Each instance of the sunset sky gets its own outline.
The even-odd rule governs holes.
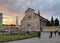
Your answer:
[[[36,13],[39,9],[41,14],[41,15],[47,19],[51,20],[50,19],[52,15],[54,18],[54,19],[57,18],[60,20],[60,0],[0,0],[0,13],[3,13],[3,24],[15,24],[16,18],[16,16],[18,16],[19,22],[20,25],[22,23],[20,23],[22,19],[24,16],[24,11],[28,8],[32,8],[36,10]]]

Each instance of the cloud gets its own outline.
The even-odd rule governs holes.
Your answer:
[[[7,9],[3,7],[0,7],[0,13],[3,13],[3,24],[6,23],[4,24],[8,23],[6,24],[13,22],[15,23],[16,19],[16,16],[18,16],[19,20],[19,24],[22,24],[20,22],[24,15],[22,14],[24,13],[19,13],[11,11],[10,11]]]
[[[30,7],[36,10],[36,11],[40,10],[41,11],[41,15],[43,15],[47,18],[53,16],[57,17],[60,18],[59,15],[60,17],[60,0],[0,0],[0,6],[1,6],[7,9],[12,12],[22,13],[29,7]],[[17,15],[21,15],[23,14],[19,14]],[[56,15],[57,16],[55,16],[55,15]]]

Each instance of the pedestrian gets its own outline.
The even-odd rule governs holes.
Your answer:
[[[53,32],[51,30],[49,38],[53,38],[52,37]]]
[[[55,37],[57,32],[57,31],[58,30],[54,31]]]
[[[37,34],[37,35],[40,39],[41,36],[41,34],[40,30]]]
[[[58,33],[59,37],[60,35],[60,30]]]

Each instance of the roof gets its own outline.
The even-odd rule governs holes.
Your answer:
[[[40,16],[38,17],[45,19],[43,20],[49,21],[47,19],[41,16],[40,15],[40,14],[35,13],[35,15]]]
[[[47,19],[41,16],[40,17],[46,20],[47,22],[48,20]]]

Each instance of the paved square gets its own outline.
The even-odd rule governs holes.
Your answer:
[[[57,36],[55,37],[54,33],[52,38],[49,38],[49,32],[44,32],[46,33],[42,33],[41,38],[36,38],[38,37],[28,39],[16,41],[10,42],[5,42],[8,43],[60,43],[60,37],[57,33]]]

